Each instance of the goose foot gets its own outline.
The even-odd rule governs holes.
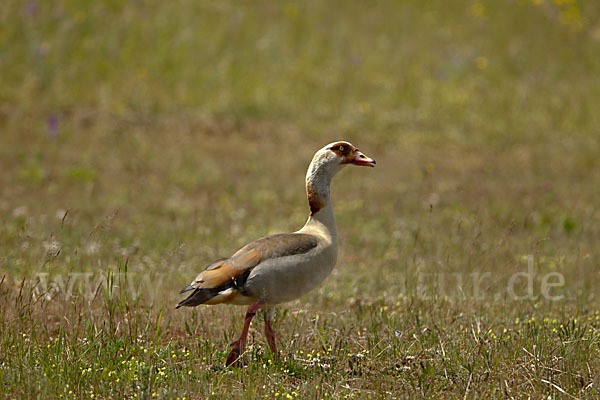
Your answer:
[[[234,341],[231,345],[232,348],[226,359],[226,367],[236,363],[236,366],[240,366],[241,362],[238,361],[240,357],[244,352],[249,328],[251,322],[257,311],[261,308],[262,304],[258,301],[249,306],[246,313],[244,321],[244,325],[240,336],[238,340]]]

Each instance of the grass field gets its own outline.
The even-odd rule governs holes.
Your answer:
[[[502,398],[563,399],[600,397],[600,82],[600,4],[581,0],[450,0],[358,2],[110,1],[45,1],[3,0],[0,9],[0,398],[184,399]],[[279,309],[275,323],[282,357],[271,357],[258,319],[251,328],[246,368],[224,368],[229,343],[240,332],[244,308],[222,306],[175,310],[179,290],[212,260],[228,255],[253,238],[299,229],[308,214],[303,175],[315,150],[336,139],[346,139],[377,160],[377,169],[348,168],[336,177],[332,192],[341,244],[337,268],[318,290]]]

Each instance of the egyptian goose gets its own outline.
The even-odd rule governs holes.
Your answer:
[[[276,234],[259,239],[244,246],[230,257],[213,262],[179,293],[192,292],[188,297],[180,302],[176,308],[184,306],[191,307],[203,304],[211,305],[224,303],[238,305],[249,305],[240,337],[231,344],[232,348],[227,358],[226,365],[230,365],[237,360],[244,350],[251,320],[259,309],[263,309],[265,322],[264,331],[271,353],[277,354],[274,332],[271,323],[274,305],[294,300],[318,286],[330,273],[336,264],[338,245],[336,224],[330,197],[330,183],[334,175],[348,164],[373,167],[376,162],[362,153],[349,142],[339,141],[327,145],[316,152],[309,166],[306,177],[306,189],[310,210],[310,214],[306,223],[301,229],[293,233]]]

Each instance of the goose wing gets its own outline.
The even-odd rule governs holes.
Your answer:
[[[176,308],[183,306],[191,307],[201,304],[231,303],[240,294],[244,295],[244,284],[250,272],[262,262],[270,259],[306,253],[317,246],[317,239],[314,235],[299,233],[288,233],[268,236],[254,241],[246,245],[228,258],[217,260],[211,264],[192,281],[189,285],[182,289],[180,293],[193,292],[178,304]]]

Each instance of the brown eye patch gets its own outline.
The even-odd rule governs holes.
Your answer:
[[[332,151],[337,155],[342,158],[347,158],[352,156],[354,151],[354,150],[350,144],[344,142],[340,142],[333,145],[329,148]]]

